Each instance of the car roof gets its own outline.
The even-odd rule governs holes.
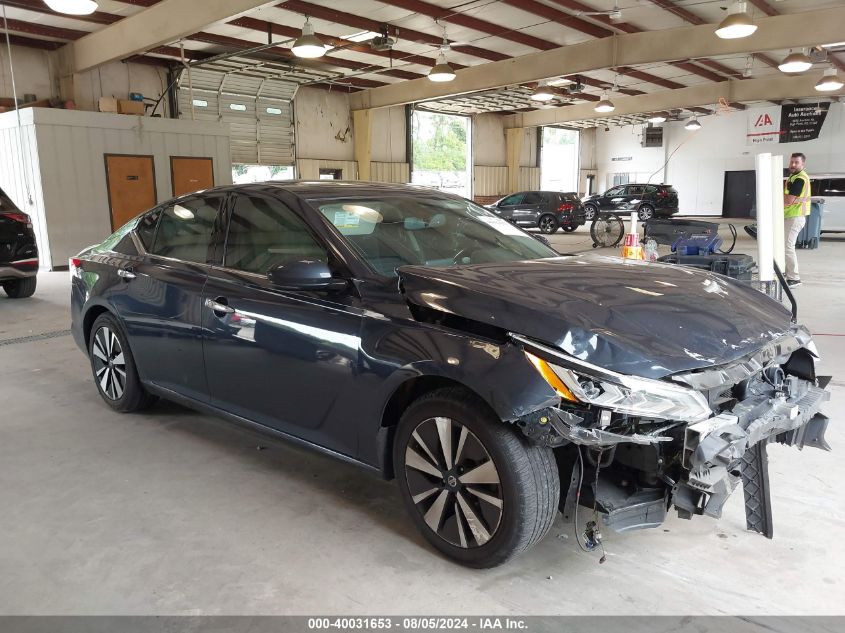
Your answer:
[[[326,180],[286,180],[282,181],[268,181],[253,183],[223,185],[185,195],[192,195],[202,193],[225,192],[266,192],[268,188],[272,188],[290,192],[296,195],[306,197],[334,197],[348,195],[395,194],[407,194],[411,192],[422,192],[450,197],[454,196],[436,189],[419,185],[358,181]]]

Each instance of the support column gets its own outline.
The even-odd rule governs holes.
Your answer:
[[[357,110],[353,112],[354,157],[357,162],[358,174],[358,180],[367,181],[371,180],[371,159],[372,127],[371,110]]]
[[[506,131],[506,153],[508,172],[508,193],[513,193],[519,190],[519,169],[520,158],[524,136],[524,128],[508,128]]]

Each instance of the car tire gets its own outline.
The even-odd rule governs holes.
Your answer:
[[[596,207],[590,204],[586,204],[588,205],[584,205],[585,217],[586,221],[589,222],[593,221],[596,217],[598,210]]]
[[[654,208],[650,205],[641,205],[638,210],[638,217],[640,221],[645,221],[655,218],[655,213]]]
[[[562,225],[561,227],[563,231],[568,232],[573,232],[577,229],[577,225]]]
[[[560,484],[555,459],[551,449],[532,444],[514,427],[503,422],[476,396],[460,388],[445,388],[428,393],[412,403],[400,419],[393,446],[394,466],[403,501],[415,524],[429,543],[452,560],[472,568],[492,568],[531,548],[547,534],[558,511]]]
[[[35,276],[19,279],[9,280],[2,283],[2,287],[9,298],[18,299],[31,297],[35,292],[37,284],[37,278]]]
[[[556,217],[550,214],[543,214],[538,220],[538,227],[543,234],[553,234],[559,229],[559,223]]]
[[[132,353],[121,325],[111,313],[104,313],[97,318],[92,326],[88,344],[90,361],[95,384],[103,400],[113,409],[120,412],[132,412],[146,409],[154,403],[156,398],[147,392],[140,381]]]

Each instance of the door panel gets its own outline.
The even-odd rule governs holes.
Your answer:
[[[362,326],[362,311],[356,298],[348,293],[282,291],[272,285],[265,274],[272,266],[305,259],[328,261],[326,250],[308,229],[305,223],[279,200],[271,196],[237,195],[231,209],[224,266],[211,269],[204,292],[204,302],[213,302],[203,308],[204,354],[209,390],[215,405],[232,413],[348,455],[354,455],[357,449],[355,422],[336,407],[354,387],[359,370],[360,330]]]
[[[155,206],[157,199],[153,156],[106,154],[105,165],[112,230],[115,230],[142,212]]]
[[[219,229],[219,212],[225,198],[222,194],[187,199],[161,210],[148,255],[126,270],[133,276],[123,277],[125,291],[115,294],[118,311],[123,317],[132,350],[143,379],[192,398],[206,399],[208,392],[203,365],[202,342],[202,293]]]
[[[213,165],[213,158],[185,157],[174,157],[170,158],[171,164],[172,196],[177,196],[202,190],[208,189],[214,186]]]

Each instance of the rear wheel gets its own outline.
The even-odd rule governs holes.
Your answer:
[[[7,295],[11,298],[26,298],[32,296],[36,290],[37,278],[35,276],[26,278],[10,280],[2,282],[2,286]]]
[[[155,401],[154,397],[145,390],[139,379],[133,356],[121,327],[115,317],[107,312],[97,318],[92,326],[89,344],[89,355],[95,382],[102,398],[112,408],[121,412],[131,412],[145,409]]]
[[[552,234],[556,232],[559,226],[557,218],[550,214],[545,214],[540,217],[538,221],[538,226],[541,232],[545,234]]]
[[[556,514],[560,491],[558,473],[552,451],[532,444],[490,412],[485,403],[460,388],[436,390],[415,401],[402,415],[394,443],[394,462],[403,500],[414,522],[425,538],[442,553],[459,563],[476,568],[493,567],[532,547],[549,531]]]
[[[640,221],[646,221],[652,219],[654,216],[654,208],[650,205],[642,205],[638,210],[638,217]]]
[[[597,207],[591,204],[584,205],[585,217],[587,222],[591,222],[595,218],[598,211]]]

